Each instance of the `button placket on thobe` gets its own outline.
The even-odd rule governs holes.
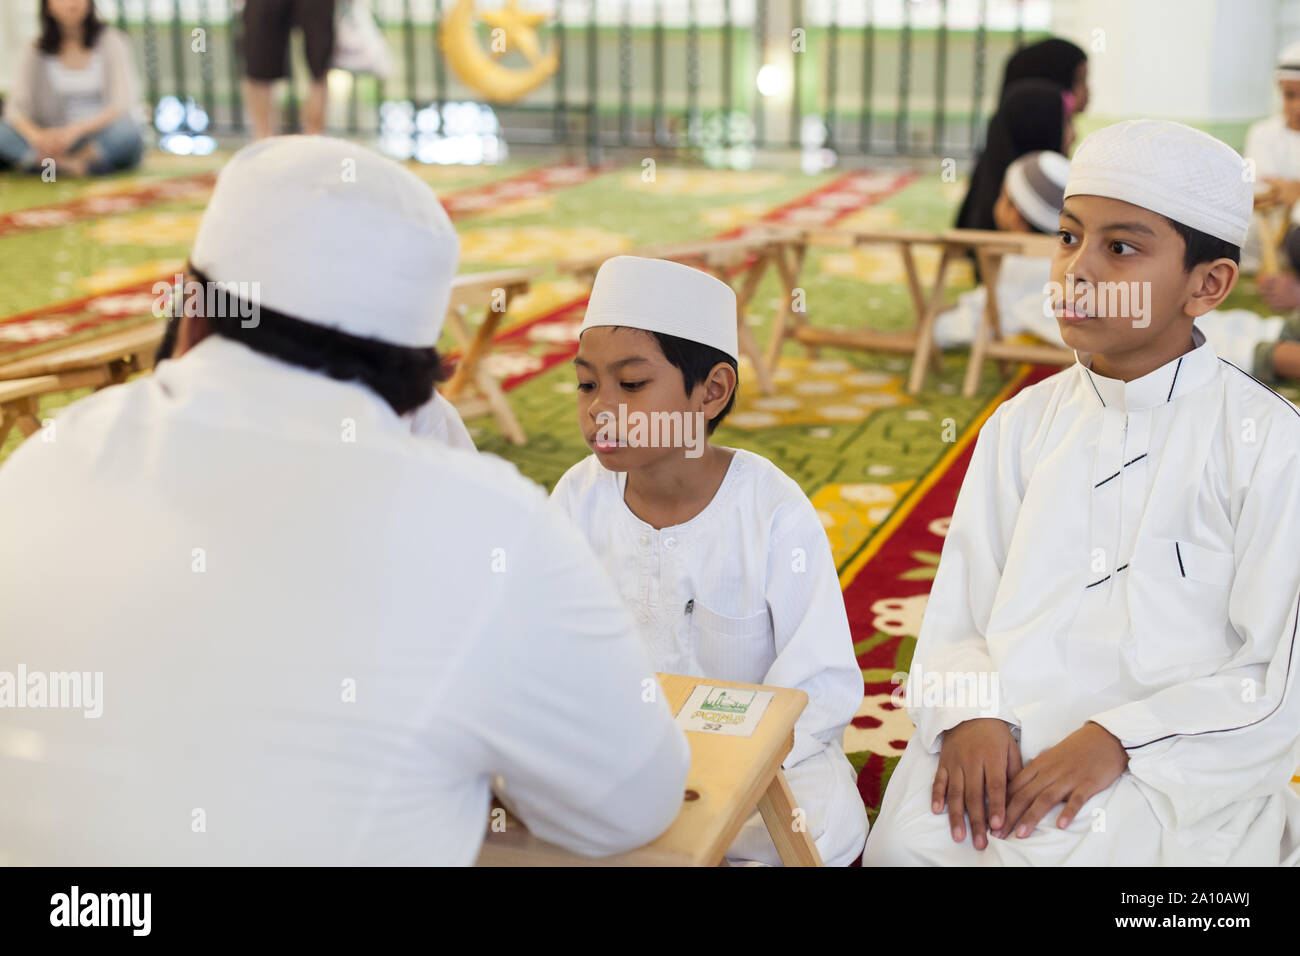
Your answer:
[[[1116,567],[1125,563],[1119,559],[1124,536],[1123,477],[1127,416],[1123,408],[1107,404],[1099,410],[1098,438],[1094,455],[1090,494],[1089,538],[1087,542],[1085,594],[1074,632],[1066,642],[1065,648],[1071,679],[1086,686],[1103,686],[1114,681],[1119,675],[1118,643],[1120,618],[1125,612],[1122,588],[1118,588]]]

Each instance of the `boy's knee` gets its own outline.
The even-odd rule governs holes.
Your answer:
[[[905,841],[900,838],[896,818],[880,814],[871,827],[862,857],[862,866],[895,866],[914,865],[917,861],[914,853],[910,852]]]

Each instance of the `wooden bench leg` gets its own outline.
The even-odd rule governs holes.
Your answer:
[[[819,852],[806,827],[796,830],[794,826],[796,808],[793,795],[782,771],[779,766],[770,784],[758,803],[758,808],[780,856],[785,866],[823,866]]]
[[[775,390],[767,363],[755,336],[745,317],[745,311],[767,266],[768,253],[760,253],[748,269],[740,290],[736,293],[737,301],[737,332],[739,352],[748,357],[752,365],[760,392],[764,395],[771,395]],[[730,285],[724,268],[710,268],[710,272],[718,279]]]
[[[770,255],[777,272],[785,294],[783,303],[775,318],[773,330],[768,342],[767,363],[769,371],[777,369],[784,341],[808,324],[806,298],[804,311],[796,312],[793,308],[794,291],[797,287],[806,253],[806,244],[801,242],[773,243]],[[805,352],[811,358],[816,358],[820,351],[816,346],[804,343]],[[791,261],[786,260],[787,249],[790,253]]]
[[[515,415],[503,390],[495,379],[485,369],[480,368],[475,380],[476,386],[487,402],[505,438],[511,443],[517,446],[524,446],[527,440],[524,430]]]
[[[9,433],[17,422],[17,415],[10,411],[8,407],[0,408],[0,446],[2,446]]]
[[[942,254],[932,289],[919,323],[913,360],[907,388],[909,394],[918,394],[923,386],[927,367],[939,354],[934,341],[934,332],[937,316],[941,308],[947,268],[951,254],[946,247]]]
[[[506,288],[504,306],[498,311],[489,306],[475,334],[471,337],[466,325],[454,310],[449,310],[445,324],[464,350],[450,381],[441,390],[444,397],[453,402],[472,384],[487,403],[505,438],[512,444],[519,446],[526,444],[526,435],[500,385],[484,366],[483,361],[492,348],[497,330],[502,322],[510,304],[521,289],[512,286]]]
[[[982,374],[982,368],[988,352],[990,340],[1001,340],[1000,320],[997,303],[996,291],[1001,262],[1000,258],[987,253],[981,249],[976,252],[986,292],[986,306],[977,330],[975,340],[972,344],[962,391],[963,397],[973,397],[977,392]],[[1007,374],[1006,362],[999,365],[1003,375]]]
[[[0,409],[0,445],[4,442],[12,428],[16,427],[24,437],[29,437],[41,429],[41,421],[39,415],[39,397],[31,396],[13,400]]]
[[[451,378],[443,390],[443,395],[450,400],[458,396],[468,383],[475,380],[480,361],[491,348],[495,334],[504,316],[509,300],[508,290],[506,307],[498,312],[488,306],[483,320],[470,343],[469,347],[464,351]]]

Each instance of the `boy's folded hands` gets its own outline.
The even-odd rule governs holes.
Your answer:
[[[1004,839],[1014,829],[1018,837],[1027,837],[1051,808],[1064,803],[1065,807],[1055,823],[1059,829],[1067,828],[1086,801],[1112,784],[1127,768],[1128,756],[1119,740],[1098,724],[1089,722],[1056,745],[1040,753],[1012,780],[1008,792],[1010,798],[1006,823],[995,835]]]
[[[969,814],[973,844],[979,851],[986,847],[989,828],[997,830],[1005,825],[1007,785],[1020,774],[1022,767],[1019,745],[1006,722],[997,718],[977,718],[963,722],[945,733],[938,768],[932,788],[931,812],[939,815],[947,804],[953,840],[960,843],[965,839],[965,817]]]
[[[931,810],[937,815],[947,808],[953,840],[960,843],[965,839],[965,818],[969,815],[973,846],[979,851],[987,848],[989,831],[1002,840],[1015,831],[1017,837],[1027,837],[1052,807],[1065,803],[1064,811],[1057,819],[1058,828],[1067,828],[1087,800],[1111,785],[1126,769],[1129,757],[1120,742],[1100,725],[1088,723],[1022,767],[1019,745],[1007,723],[997,718],[979,718],[963,722],[945,733],[932,793]]]

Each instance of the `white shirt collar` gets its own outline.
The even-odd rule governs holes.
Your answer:
[[[360,382],[336,380],[318,372],[290,364],[258,352],[241,343],[214,334],[209,335],[182,356],[159,363],[151,379],[156,386],[176,396],[198,401],[208,414],[217,414],[226,421],[247,420],[267,429],[289,429],[298,437],[316,430],[337,440],[344,419],[352,419],[358,427],[375,425],[379,430],[410,433],[409,422],[399,417],[384,399]]]
[[[1106,377],[1092,371],[1092,353],[1075,351],[1079,378],[1087,390],[1094,391],[1103,406],[1125,411],[1147,409],[1170,401],[1210,381],[1217,372],[1219,362],[1218,357],[1202,332],[1193,324],[1192,337],[1194,349],[1139,378],[1128,382]]]

